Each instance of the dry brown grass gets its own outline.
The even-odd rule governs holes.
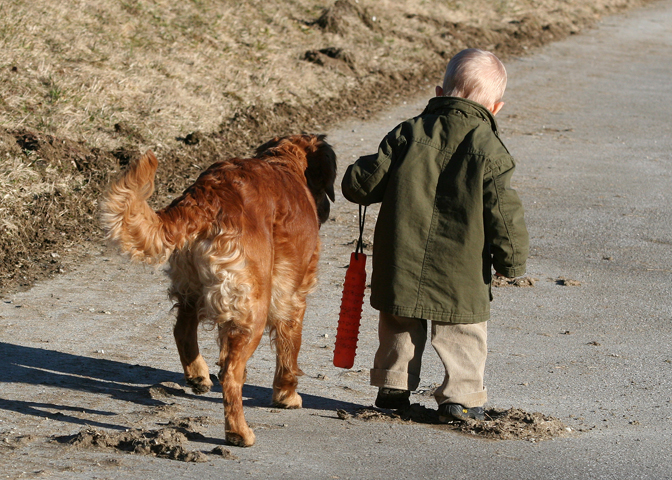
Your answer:
[[[30,283],[40,272],[58,270],[58,262],[39,260],[51,249],[62,253],[65,238],[71,245],[96,236],[96,199],[104,182],[130,157],[150,146],[173,166],[163,171],[163,198],[173,196],[202,168],[218,155],[240,155],[270,134],[294,133],[304,129],[320,130],[346,115],[365,115],[426,81],[437,82],[448,58],[463,47],[474,46],[494,50],[504,58],[579,30],[603,14],[642,3],[646,0],[338,0],[325,3],[312,0],[249,0],[245,2],[148,0],[3,0],[0,4],[0,291],[18,283]]]
[[[2,70],[0,124],[15,128],[19,126],[113,150],[127,141],[115,131],[114,124],[123,124],[147,144],[168,144],[194,130],[211,131],[244,107],[283,103],[305,106],[350,92],[382,72],[403,74],[443,62],[443,57],[466,45],[457,35],[444,36],[451,23],[496,30],[528,16],[541,24],[566,23],[569,29],[578,30],[585,21],[606,8],[634,3],[628,0],[483,0],[459,1],[385,0],[371,1],[339,0],[324,16],[331,19],[326,29],[315,23],[323,13],[324,2],[309,0],[228,2],[151,0],[84,0],[65,2],[54,0],[6,1],[0,5],[0,66]],[[303,60],[305,52],[330,47],[341,49],[350,56],[352,68],[328,68]]]

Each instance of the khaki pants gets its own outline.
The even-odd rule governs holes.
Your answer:
[[[484,405],[487,399],[487,391],[483,384],[484,371],[487,352],[487,322],[468,324],[460,324],[431,322],[431,344],[439,356],[445,368],[445,375],[443,383],[434,394],[438,404],[449,403],[457,403],[469,408]],[[374,367],[371,371],[371,385],[412,391],[418,388],[420,380],[421,360],[427,336],[427,321],[423,319],[407,318],[380,312],[379,321],[379,337],[380,345],[374,359]]]

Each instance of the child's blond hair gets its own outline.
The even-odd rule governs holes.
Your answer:
[[[505,90],[507,81],[506,69],[500,60],[490,52],[473,48],[463,50],[457,54],[449,61],[443,83],[443,95],[464,98],[477,102],[489,108],[501,100]]]

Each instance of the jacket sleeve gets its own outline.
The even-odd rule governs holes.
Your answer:
[[[387,135],[380,144],[377,154],[362,156],[353,164],[348,167],[342,180],[341,186],[344,197],[351,202],[363,205],[382,202],[386,186],[389,178],[390,170],[395,158],[405,149],[405,138],[399,134],[400,126]]]
[[[511,187],[510,182],[515,166],[512,159],[508,158],[496,165],[484,175],[484,219],[486,239],[489,245],[493,268],[499,273],[507,277],[516,277],[525,273],[529,247],[529,236],[524,220],[524,212],[522,204],[515,190]]]

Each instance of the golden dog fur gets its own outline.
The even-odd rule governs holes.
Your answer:
[[[296,392],[297,376],[302,373],[297,364],[307,295],[315,285],[320,246],[319,227],[329,216],[329,199],[334,200],[333,184],[336,176],[336,157],[322,135],[296,135],[272,140],[257,149],[257,158],[222,161],[212,165],[178,198],[161,210],[154,212],[146,202],[153,192],[157,160],[149,151],[111,185],[102,203],[102,223],[109,237],[134,259],[150,263],[168,262],[168,274],[171,278],[170,297],[176,302],[177,314],[174,335],[187,382],[196,393],[206,393],[212,385],[207,364],[199,353],[197,331],[199,322],[213,322],[218,328],[220,380],[223,391],[227,440],[234,445],[249,446],[256,440],[243,415],[242,394],[246,364],[268,327],[277,351],[276,367],[273,385],[273,404],[287,408],[301,408],[302,400]]]

